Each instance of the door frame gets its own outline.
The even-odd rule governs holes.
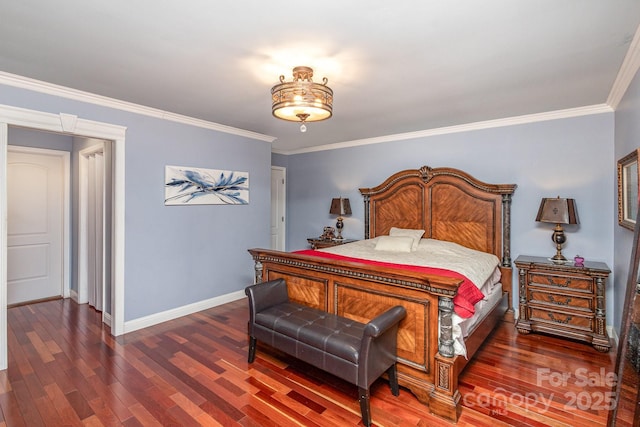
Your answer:
[[[58,150],[11,145],[7,147],[7,152],[46,155],[61,158],[63,165],[63,192],[62,196],[63,210],[62,215],[63,221],[62,228],[62,286],[61,293],[64,298],[70,297],[71,257],[71,228],[70,199],[71,189],[70,152]]]
[[[271,166],[271,179],[273,179],[273,170],[282,172],[282,190],[281,198],[275,202],[281,205],[283,219],[281,222],[281,227],[279,227],[281,236],[283,248],[279,250],[285,250],[286,246],[286,224],[287,220],[286,205],[286,183],[287,185],[286,176],[286,168],[278,166]],[[275,249],[274,247],[270,249]]]
[[[7,196],[6,198],[8,127],[14,126],[84,137],[108,140],[112,141],[113,170],[112,243],[112,259],[111,332],[115,337],[124,334],[124,284],[125,214],[125,137],[126,127],[83,119],[71,114],[64,113],[54,114],[4,105],[0,105],[0,371],[8,368],[7,280]]]

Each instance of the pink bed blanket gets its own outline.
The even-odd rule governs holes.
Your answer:
[[[463,275],[457,272],[445,269],[411,265],[399,264],[369,260],[365,259],[348,257],[331,253],[313,250],[300,250],[293,253],[344,261],[357,262],[371,265],[382,266],[443,276],[464,280],[458,288],[458,292],[453,299],[455,313],[462,318],[471,318],[475,312],[474,305],[485,297],[474,283]]]

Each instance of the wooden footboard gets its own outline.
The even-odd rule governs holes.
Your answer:
[[[266,281],[282,278],[286,280],[292,301],[365,323],[393,306],[401,305],[407,310],[407,316],[399,325],[397,341],[398,369],[399,384],[408,389],[435,414],[456,422],[460,412],[458,377],[466,363],[466,358],[454,355],[451,327],[451,317],[453,310],[453,298],[461,281],[452,278],[380,267],[372,269],[370,265],[332,260],[304,255],[251,248],[250,252],[255,262],[257,282]],[[470,338],[470,357],[484,340],[505,312],[507,299],[505,294],[502,305],[498,305],[484,323],[478,326]]]

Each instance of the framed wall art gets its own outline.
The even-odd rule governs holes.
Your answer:
[[[194,205],[211,204],[244,205],[249,203],[249,172],[243,172],[175,166],[165,166],[165,205]]]
[[[618,222],[621,226],[634,231],[638,213],[639,170],[638,167],[638,151],[637,149],[620,159],[617,163],[618,189]]]

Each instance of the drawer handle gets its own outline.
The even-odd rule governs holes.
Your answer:
[[[564,320],[558,319],[556,319],[553,313],[549,313],[549,318],[554,322],[558,323],[565,324],[569,323],[572,318],[572,316],[567,316]]]
[[[558,283],[554,282],[552,277],[548,276],[547,279],[549,285],[556,286],[565,287],[569,287],[571,283],[571,279],[565,279],[567,280],[563,283]]]
[[[549,295],[549,301],[554,304],[564,306],[569,305],[572,299],[571,298],[567,298],[565,299],[567,300],[563,301],[556,300],[554,296],[553,295]]]

